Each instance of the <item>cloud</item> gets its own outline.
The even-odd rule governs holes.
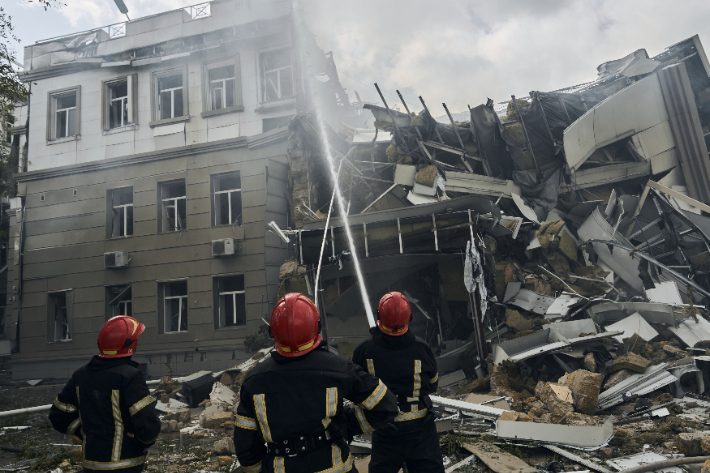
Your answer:
[[[375,82],[392,94],[386,97],[392,102],[396,88],[402,90],[408,103],[419,101],[415,98],[421,94],[435,114],[443,113],[440,103],[445,101],[450,109],[459,111],[484,102],[488,96],[497,101],[509,100],[511,94],[522,96],[533,90],[552,90],[593,80],[599,63],[621,57],[644,46],[653,56],[669,45],[700,32],[702,38],[710,38],[704,20],[710,13],[710,3],[693,0],[683,2],[630,0],[622,2],[610,0],[502,0],[494,2],[483,0],[387,0],[300,0],[297,4],[324,51],[332,50],[344,84],[349,91],[357,90],[363,99],[379,103],[379,98],[371,86]]]

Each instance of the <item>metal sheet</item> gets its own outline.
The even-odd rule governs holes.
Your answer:
[[[632,258],[627,252],[617,249],[612,253],[606,245],[594,243],[593,247],[599,258],[603,262],[634,289],[643,294],[644,289],[643,282],[638,274],[639,259]],[[590,215],[578,229],[578,235],[583,241],[594,240],[616,240],[625,245],[632,247],[628,240],[618,233],[615,235],[612,227],[602,216],[599,208],[595,208]]]
[[[504,299],[505,303],[514,305],[523,309],[529,311],[542,315],[546,314],[548,309],[554,303],[555,298],[538,294],[530,290],[520,288],[522,283],[509,283],[506,288]]]
[[[677,327],[669,327],[669,330],[672,332],[688,346],[692,347],[701,341],[710,340],[710,323],[702,317],[698,317],[697,321],[691,319],[687,319],[679,323]]]
[[[521,189],[511,180],[498,179],[477,174],[452,171],[446,171],[446,187],[447,191],[464,193],[497,198],[501,196],[509,198],[515,193],[520,195]]]
[[[495,345],[493,361],[496,365],[506,360],[510,360],[514,362],[519,362],[540,355],[559,351],[569,346],[569,341],[556,331],[547,328],[536,333],[503,342],[499,344]]]
[[[465,413],[466,413],[488,417],[497,418],[504,413],[510,411],[503,409],[501,409],[486,405],[474,404],[467,402],[432,395],[430,396],[432,403],[436,406],[445,407],[460,410]]]
[[[623,393],[629,392],[633,395],[644,395],[675,382],[678,378],[666,370],[668,364],[661,364],[649,367],[644,374],[635,374],[608,390],[599,395],[599,409],[605,409],[623,402]]]
[[[597,327],[591,319],[581,319],[579,320],[547,324],[543,327],[553,329],[568,339],[578,337],[583,333],[597,333]]]
[[[598,324],[602,324],[621,320],[634,313],[639,313],[647,322],[668,325],[675,325],[675,318],[672,307],[666,304],[656,303],[634,302],[624,302],[620,303],[612,302],[594,305],[588,309],[592,319]]]
[[[657,331],[647,323],[645,319],[638,313],[635,313],[613,324],[606,326],[606,329],[612,331],[622,331],[622,334],[612,337],[621,342],[625,338],[631,337],[635,334],[637,334],[646,341],[651,341],[660,334]]]
[[[652,289],[646,289],[646,294],[650,301],[666,304],[675,305],[682,305],[683,303],[677,286],[674,281],[665,281],[660,283],[656,283],[656,287]]]
[[[607,460],[606,463],[614,468],[618,471],[624,470],[638,466],[651,463],[655,463],[668,460],[668,458],[662,455],[649,451],[641,453]],[[654,470],[649,470],[658,473],[684,473],[684,470],[678,467],[667,468]]]
[[[590,459],[587,459],[580,456],[572,453],[559,447],[554,445],[544,445],[544,447],[570,460],[585,466],[590,469],[596,471],[600,473],[611,473],[611,471],[596,463]]]
[[[570,307],[579,302],[581,299],[580,297],[572,294],[563,293],[553,301],[554,302],[549,306],[544,318],[553,319],[564,317],[568,312]]]
[[[611,417],[601,426],[577,426],[507,421],[496,421],[496,434],[499,438],[538,441],[551,444],[564,445],[572,448],[586,450],[596,450],[609,443],[615,432]]]

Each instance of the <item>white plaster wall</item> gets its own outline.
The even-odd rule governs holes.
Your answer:
[[[262,119],[295,114],[295,106],[264,112],[256,112],[260,94],[258,66],[258,52],[264,49],[255,41],[245,41],[238,43],[240,48],[230,50],[229,55],[239,54],[243,105],[244,111],[202,118],[203,106],[202,82],[203,78],[203,62],[215,60],[215,56],[205,57],[200,54],[139,68],[128,67],[102,68],[37,81],[32,87],[30,129],[29,166],[30,171],[150,152],[171,147],[196,144],[262,133]],[[187,93],[189,121],[185,123],[183,137],[153,137],[156,129],[149,126],[152,117],[151,88],[152,73],[185,64],[188,69]],[[136,73],[138,78],[138,92],[137,96],[138,124],[123,130],[104,132],[102,128],[102,115],[101,93],[102,81]],[[51,91],[81,85],[80,135],[78,139],[64,142],[47,142],[46,135],[47,94]],[[268,47],[288,46],[288,35],[284,35],[280,42],[270,42]]]

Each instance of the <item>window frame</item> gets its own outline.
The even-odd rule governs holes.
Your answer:
[[[113,188],[107,190],[106,201],[106,239],[120,239],[133,237],[135,233],[135,195],[133,190],[133,186],[125,186],[123,187]],[[131,204],[125,204],[117,206],[125,208],[129,206],[133,208],[131,227],[133,231],[130,235],[125,235],[113,236],[113,210],[114,212],[113,198],[114,192],[127,190],[130,189],[131,199]],[[127,228],[126,222],[127,218],[127,214],[124,209],[123,219],[124,217],[124,228]]]
[[[124,315],[133,316],[133,311],[132,284],[119,284],[117,285],[105,286],[106,299],[105,320],[108,320],[117,315]],[[113,311],[113,307],[119,307],[130,303],[130,314],[120,310],[114,316]],[[130,299],[121,298],[117,304],[111,304],[112,301],[125,294],[125,293],[130,290]],[[112,288],[121,288],[125,288],[118,294],[114,295],[111,291]]]
[[[189,89],[188,84],[188,69],[187,65],[183,65],[166,70],[156,71],[151,74],[151,114],[152,120],[149,124],[150,127],[160,126],[164,124],[175,123],[190,120],[188,105],[189,105],[188,93]],[[182,90],[183,116],[168,118],[164,119],[160,118],[160,102],[159,81],[164,78],[177,75],[182,74]]]
[[[237,223],[232,221],[231,214],[232,211],[231,198],[229,198],[230,215],[230,223],[223,224],[217,222],[217,195],[225,193],[239,192],[241,205],[240,214],[240,219],[243,223],[244,204],[243,203],[243,184],[240,170],[236,170],[227,172],[212,174],[210,177],[211,209],[211,220],[213,228],[234,226]],[[235,175],[239,177],[240,183],[240,188],[227,190],[226,191],[218,190],[218,182],[222,177],[227,178]]]
[[[283,101],[294,100],[297,94],[294,72],[294,64],[293,45],[284,45],[258,50],[259,83],[258,85],[259,91],[260,103],[263,104],[277,103]],[[282,50],[289,50],[291,76],[293,88],[293,94],[286,97],[281,96],[275,99],[266,100],[266,70],[262,59],[262,55]],[[273,69],[276,70],[281,70],[286,68]],[[279,79],[279,90],[281,86]]]
[[[158,233],[161,234],[173,234],[172,233],[185,231],[188,229],[187,224],[187,189],[186,178],[173,180],[158,182],[158,200],[157,204],[158,218]],[[164,218],[169,221],[169,217],[164,213],[164,202],[170,200],[175,201],[176,211],[178,213],[177,204],[178,200],[185,200],[185,215],[183,228],[177,228],[170,230],[164,230]],[[185,188],[185,195],[181,197],[173,197],[163,198],[164,187],[177,184],[182,183]]]
[[[201,114],[202,118],[224,114],[244,111],[242,92],[242,87],[240,61],[240,57],[237,53],[235,56],[208,61],[203,63],[203,68],[202,79],[204,86],[202,87],[203,91],[203,110]],[[234,106],[213,110],[212,105],[209,76],[210,70],[221,67],[229,65],[234,65]]]
[[[73,289],[66,289],[64,290],[49,291],[47,294],[46,311],[47,315],[47,343],[70,343],[74,341],[71,333],[73,320]],[[60,294],[63,295],[65,304],[64,308],[66,313],[67,333],[69,337],[64,339],[57,338],[58,323],[56,319],[56,313],[53,309],[55,306],[53,298]]]
[[[246,279],[245,274],[222,274],[224,275],[213,276],[213,304],[214,324],[215,330],[228,329],[234,329],[245,328],[248,322],[247,313],[246,284]],[[236,320],[237,308],[235,297],[239,294],[244,294],[244,323],[240,324],[226,325],[226,313],[225,316],[225,323],[222,325],[221,302],[222,295],[231,295],[233,300],[233,316]],[[243,290],[239,291],[221,291],[221,285],[223,279],[241,277]]]
[[[50,91],[47,94],[46,141],[50,143],[76,140],[80,138],[81,134],[80,126],[81,122],[81,85]],[[71,94],[74,91],[76,98],[74,123],[75,131],[74,135],[69,135],[65,137],[56,137],[56,103],[57,99]]]
[[[105,132],[111,132],[119,130],[128,130],[138,125],[138,74],[134,73],[102,81],[102,130]],[[127,105],[129,118],[129,122],[119,127],[110,128],[110,88],[124,81],[126,81],[127,89]]]
[[[168,335],[181,334],[189,332],[189,279],[186,278],[163,281],[158,281],[158,306],[160,333]],[[186,330],[179,330],[182,320],[183,303],[179,302],[179,310],[178,331],[168,331],[167,317],[168,312],[165,307],[167,300],[184,300],[185,317],[186,319],[185,326]],[[185,282],[185,294],[176,296],[166,296],[165,291],[168,285],[181,283]]]

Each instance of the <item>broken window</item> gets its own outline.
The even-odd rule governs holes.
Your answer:
[[[224,174],[213,176],[214,199],[213,206],[214,206],[215,226],[222,225],[241,225],[242,220],[241,181],[239,172]]]
[[[132,285],[119,285],[117,286],[110,286],[106,287],[106,297],[107,303],[106,318],[107,320],[118,315],[123,315],[132,316]]]
[[[79,101],[80,103],[79,87],[68,90],[50,93],[49,96],[48,132],[47,137],[50,140],[66,138],[78,135],[79,121]]]
[[[273,51],[264,52],[260,54],[260,61],[262,77],[262,100],[265,102],[293,96],[294,92],[291,55],[291,50],[287,48]]]
[[[188,323],[187,283],[186,279],[181,281],[167,282],[160,284],[160,292],[162,299],[162,305],[164,329],[164,333],[168,333],[183,332],[187,331]]]
[[[109,196],[111,208],[109,216],[110,238],[125,237],[133,235],[133,187],[125,187],[127,188],[114,189],[109,191]]]
[[[72,340],[69,323],[70,291],[63,291],[48,294],[47,304],[48,314],[48,341],[53,342],[67,342]]]
[[[184,116],[187,112],[186,94],[184,89],[187,81],[184,68],[155,74],[154,79],[155,94],[154,99],[155,108],[154,115],[155,120],[159,120],[170,119]]]
[[[109,81],[104,82],[104,113],[103,126],[104,130],[108,130],[127,126],[136,122],[136,103],[135,90],[137,82],[137,74],[132,75]]]
[[[186,189],[184,180],[181,180],[162,184],[160,188],[162,213],[161,232],[181,231],[186,229]]]
[[[214,290],[218,300],[215,306],[215,316],[218,328],[233,326],[246,325],[246,304],[244,282],[244,276],[240,276],[215,277],[214,282],[215,287]]]

